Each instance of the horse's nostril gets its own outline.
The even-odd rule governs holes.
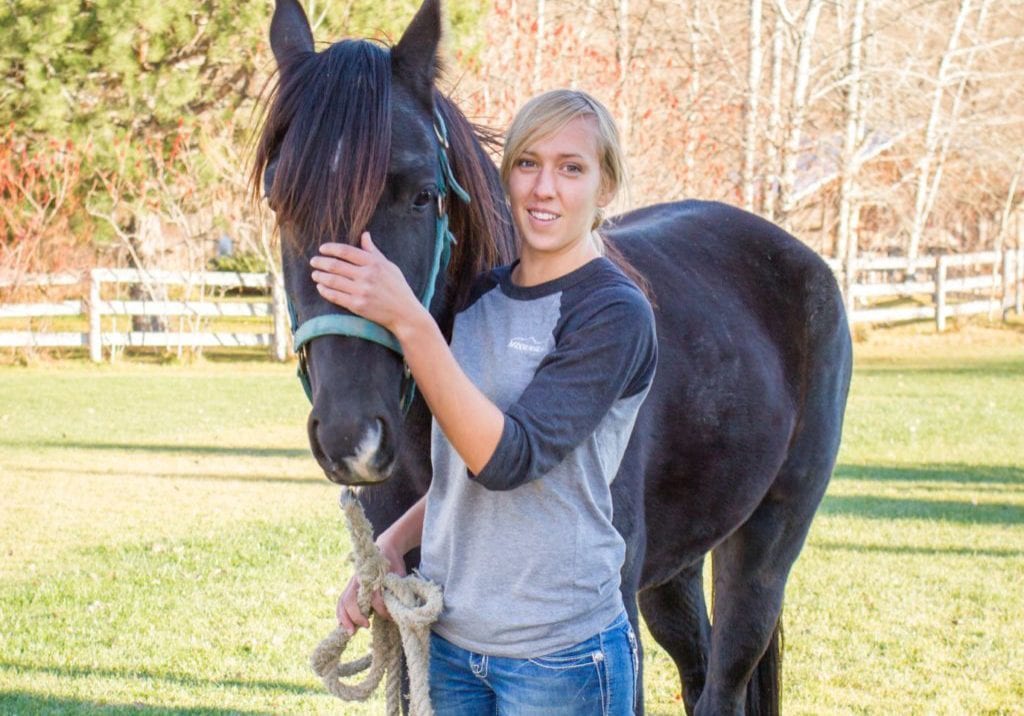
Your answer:
[[[328,465],[334,462],[328,455],[320,435],[321,427],[321,422],[311,416],[307,424],[309,444],[314,457],[321,466],[328,470]]]
[[[307,423],[307,433],[311,448],[315,456],[322,453],[319,447],[318,430],[319,425],[318,421],[310,417]]]

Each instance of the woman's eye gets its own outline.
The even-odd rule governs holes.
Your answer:
[[[536,165],[534,161],[530,159],[520,158],[516,163],[517,167],[525,169],[529,169],[535,167]]]
[[[422,189],[417,195],[414,200],[414,206],[418,208],[423,208],[429,205],[434,199],[434,192],[429,189]]]
[[[568,164],[563,168],[567,173],[574,174],[578,174],[582,172],[582,167],[578,165],[574,164]]]

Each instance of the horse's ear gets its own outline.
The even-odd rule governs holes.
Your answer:
[[[277,0],[270,28],[270,44],[278,65],[282,67],[298,53],[314,51],[314,42],[308,19],[300,4],[295,0]]]
[[[441,35],[441,15],[440,0],[425,0],[399,41],[391,50],[393,75],[412,89],[416,96],[428,107],[433,106],[433,88],[440,66],[438,55],[438,47]]]

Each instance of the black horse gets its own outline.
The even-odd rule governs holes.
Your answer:
[[[780,705],[781,614],[785,584],[828,483],[837,454],[851,369],[851,341],[837,282],[823,261],[794,237],[756,216],[719,203],[688,201],[648,207],[614,219],[605,228],[608,239],[649,281],[656,307],[660,357],[657,376],[640,415],[613,489],[615,522],[629,546],[621,586],[635,628],[640,610],[652,634],[678,666],[688,714],[777,713]],[[431,311],[446,332],[475,274],[514,257],[515,238],[495,168],[484,148],[493,138],[479,131],[434,86],[441,21],[438,0],[426,0],[399,42],[390,49],[362,40],[341,41],[317,54],[306,17],[296,0],[278,0],[269,36],[280,72],[257,152],[253,184],[265,191],[280,226],[284,277],[296,325],[319,324],[343,312],[319,298],[307,264],[323,240],[353,241],[364,228],[422,296],[437,275]],[[305,337],[298,354],[312,393],[308,429],[311,448],[330,481],[357,486],[375,530],[382,530],[424,493],[429,483],[429,412],[420,398],[403,411],[408,382],[400,355],[381,344],[326,327]],[[445,216],[458,240],[446,271],[431,274]],[[707,553],[713,555],[713,628],[703,591],[702,569]],[[446,176],[469,190],[471,203],[441,195]]]

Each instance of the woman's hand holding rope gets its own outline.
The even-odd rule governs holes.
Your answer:
[[[337,616],[339,625],[352,635],[360,628],[369,628],[370,624],[368,616],[363,614],[358,603],[359,592],[361,585],[358,574],[354,574],[343,591],[338,601],[337,608]],[[402,577],[407,574],[403,557],[387,538],[387,535],[382,535],[375,543],[382,554],[390,564],[390,572]],[[370,603],[375,613],[386,619],[391,619],[380,590],[375,590],[372,595]]]

